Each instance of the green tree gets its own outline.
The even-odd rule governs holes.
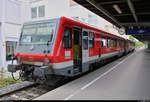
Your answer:
[[[146,44],[136,40],[133,36],[130,35],[129,39],[135,42],[135,48],[146,47]]]
[[[134,37],[130,35],[129,38],[130,40],[135,41],[136,41]]]

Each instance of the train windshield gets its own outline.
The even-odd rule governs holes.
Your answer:
[[[50,22],[48,23],[44,23],[32,24],[24,25],[22,32],[22,34],[20,40],[21,43],[36,44],[44,44],[51,43],[52,41],[53,36],[56,28],[56,23],[52,22],[50,24]]]

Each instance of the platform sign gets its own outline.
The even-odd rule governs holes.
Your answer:
[[[150,31],[147,29],[126,29],[126,35],[144,35],[149,33]]]

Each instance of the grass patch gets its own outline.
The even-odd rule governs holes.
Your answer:
[[[21,80],[16,80],[18,81],[13,80],[13,78],[9,77],[7,78],[6,78],[2,80],[0,80],[0,88],[2,88],[12,84],[14,84],[22,82]]]

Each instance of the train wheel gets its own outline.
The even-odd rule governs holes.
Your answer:
[[[94,69],[94,65],[92,63],[89,67],[89,71],[93,71]]]

